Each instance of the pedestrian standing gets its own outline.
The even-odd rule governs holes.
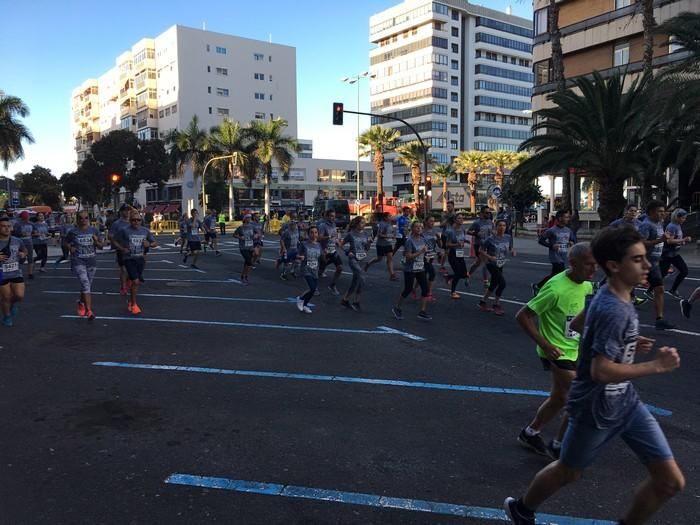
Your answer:
[[[218,223],[221,237],[226,235],[226,216],[222,210],[218,215]]]

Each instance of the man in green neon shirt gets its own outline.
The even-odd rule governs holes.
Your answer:
[[[521,430],[517,441],[539,454],[557,458],[563,436],[569,420],[564,416],[556,439],[546,446],[540,435],[542,428],[562,411],[566,403],[568,392],[576,373],[576,364],[578,357],[579,334],[570,328],[571,321],[584,309],[586,296],[592,294],[592,285],[590,281],[596,270],[596,264],[588,243],[578,243],[571,248],[568,254],[569,269],[551,278],[533,299],[517,313],[516,318],[522,329],[537,343],[537,353],[545,370],[551,372],[552,383],[549,397],[541,405],[531,423]],[[533,320],[536,316],[538,320],[538,324]]]

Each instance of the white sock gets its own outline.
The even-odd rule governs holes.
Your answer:
[[[529,437],[535,436],[536,435],[540,432],[533,429],[528,425],[525,429],[525,434]]]

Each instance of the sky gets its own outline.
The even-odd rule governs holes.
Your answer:
[[[29,171],[36,164],[50,169],[57,176],[76,169],[70,126],[70,92],[86,79],[98,77],[115,65],[115,58],[142,38],[156,36],[176,24],[219,32],[293,46],[297,54],[298,138],[314,140],[314,157],[354,160],[356,152],[357,119],[347,114],[344,126],[332,126],[332,102],[343,102],[349,110],[357,108],[358,87],[341,82],[341,78],[355,75],[369,69],[369,17],[399,3],[399,0],[272,0],[253,2],[237,0],[209,0],[205,3],[176,0],[165,2],[160,0],[107,2],[74,0],[35,0],[29,1],[3,2],[3,26],[0,37],[0,91],[19,97],[29,106],[30,114],[24,121],[34,136],[35,144],[25,146],[25,158],[11,164],[6,172],[0,165],[0,176]],[[531,2],[524,0],[481,0],[474,2],[502,12],[512,3],[513,14],[532,18]],[[360,109],[369,111],[369,82],[363,79],[360,83]],[[361,132],[369,127],[369,118],[363,117],[360,124]]]

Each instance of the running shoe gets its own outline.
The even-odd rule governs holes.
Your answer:
[[[498,316],[504,316],[505,312],[501,305],[494,305],[493,308],[493,313]]]
[[[88,321],[92,321],[95,320],[96,317],[92,311],[88,310],[86,313],[86,317]]]
[[[511,521],[513,525],[536,525],[534,513],[527,515],[523,514],[518,508],[518,504],[517,500],[511,497],[507,497],[504,502],[503,507],[507,516]]]
[[[479,301],[478,308],[479,306],[480,311],[485,312],[491,312],[495,310],[489,305],[489,304],[484,301]]]
[[[77,314],[82,317],[86,315],[86,305],[80,301],[78,301],[77,304]]]
[[[531,436],[527,435],[524,428],[523,428],[518,436],[518,440],[522,445],[540,455],[545,456],[549,456],[546,444],[544,442],[539,433]]]
[[[289,279],[288,278],[287,274],[283,272],[283,273],[280,274],[280,279],[285,280],[285,281]]]
[[[428,313],[424,311],[420,311],[417,316],[419,319],[428,321],[434,319]]]
[[[360,312],[361,310],[360,303],[358,302],[352,302],[350,306],[352,310],[356,312]]]
[[[241,277],[240,281],[242,286],[247,286],[249,285],[248,278],[246,277]]]
[[[532,283],[531,286],[532,296],[534,297],[538,294],[539,290],[539,286],[535,283]]]
[[[638,307],[648,302],[648,299],[645,297],[640,297],[635,295],[632,300],[634,307]]]
[[[3,319],[2,323],[4,326],[11,327],[14,325],[12,316],[10,315],[6,315],[8,316],[4,316]]]
[[[654,301],[654,293],[652,289],[648,289],[643,292],[644,297],[645,297],[650,301]]]
[[[142,314],[141,313],[142,311],[139,306],[135,303],[134,302],[131,306],[130,312],[134,315]]]
[[[304,302],[301,298],[297,297],[296,302],[297,307],[300,312],[303,312],[304,310]]]
[[[657,319],[655,323],[655,329],[660,331],[674,329],[676,328],[676,326],[662,318],[663,319]]]
[[[340,296],[340,292],[335,284],[331,284],[333,285],[329,285],[328,288],[331,292],[332,294],[336,296]]]
[[[551,441],[547,444],[547,450],[552,459],[557,460],[560,458],[561,448],[561,446],[555,447],[554,444],[553,440],[549,440]]]
[[[667,290],[665,293],[669,295],[678,300],[680,300],[684,298],[675,290]]]
[[[681,313],[686,319],[690,319],[690,314],[692,309],[692,305],[688,300],[684,299],[682,299],[679,304],[680,306]]]
[[[341,305],[347,308],[351,308],[351,305],[349,301],[345,299],[341,299]]]
[[[303,308],[303,312],[307,314],[311,314],[314,312],[308,306],[304,306]]]
[[[457,300],[461,299],[461,296],[456,292],[452,292],[450,295],[451,298],[455,300]]]
[[[400,308],[396,307],[392,307],[392,313],[397,320],[403,320],[402,310]]]
[[[315,296],[320,296],[321,294],[319,289],[317,288],[314,293]]]
[[[194,264],[192,264],[191,263],[190,268],[198,270],[200,268]]]

